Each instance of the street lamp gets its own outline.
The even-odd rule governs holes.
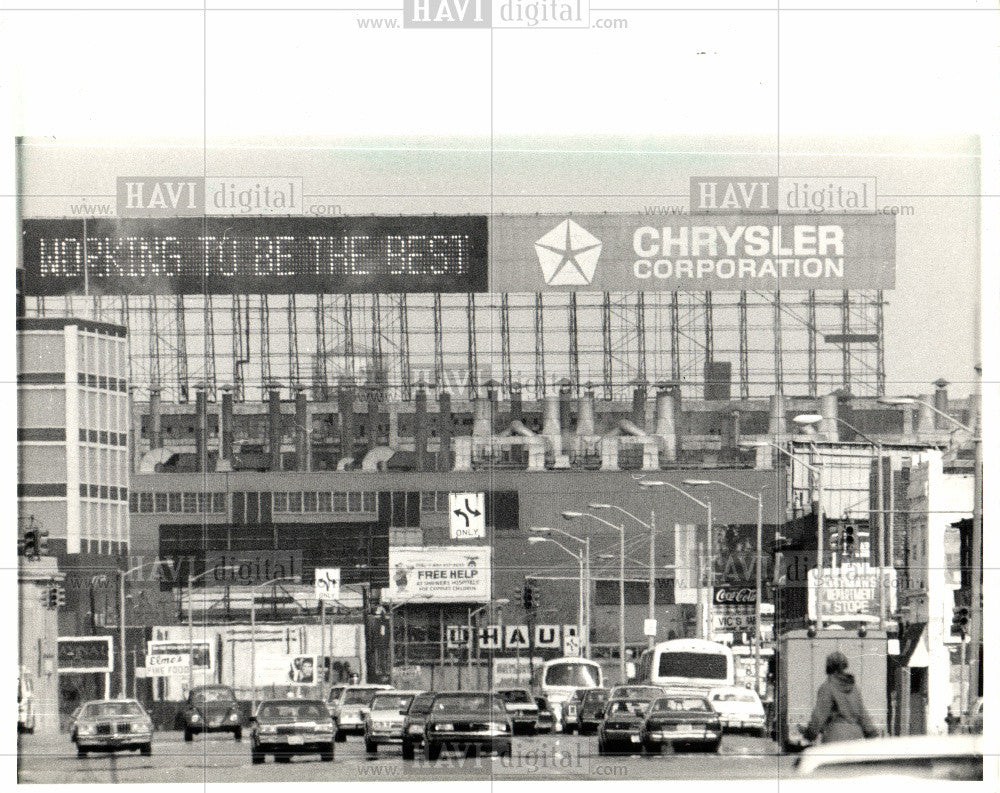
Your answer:
[[[756,550],[755,605],[755,632],[754,645],[755,667],[755,683],[759,694],[762,648],[762,631],[761,627],[762,615],[762,565],[763,505],[762,492],[754,495],[719,480],[708,480],[686,479],[683,483],[690,486],[720,486],[757,502]]]
[[[534,536],[528,538],[529,544],[550,543],[560,548],[575,559],[576,559],[579,565],[579,586],[578,619],[579,629],[581,637],[585,634],[585,619],[584,615],[585,605],[585,596],[584,592],[585,582],[585,561],[586,557],[584,551],[577,553],[556,540],[549,537]]]
[[[297,581],[296,578],[287,576],[272,579],[252,586],[251,588],[251,712],[256,711],[256,620],[255,616],[256,612],[256,589],[282,582]]]
[[[118,571],[119,579],[119,607],[120,657],[120,696],[125,699],[126,693],[126,655],[125,646],[126,624],[125,606],[126,602],[125,591],[125,579],[132,573],[151,565],[159,564],[159,560],[154,560],[137,565],[125,571]]]
[[[620,548],[619,587],[620,591],[619,606],[619,637],[620,671],[622,684],[626,681],[625,638],[625,532],[624,525],[615,524],[593,514],[574,511],[562,511],[562,517],[567,520],[572,520],[585,517],[595,520],[619,532],[620,538]]]
[[[615,510],[629,517],[649,531],[649,572],[648,595],[648,618],[652,625],[655,621],[655,571],[656,567],[655,554],[655,534],[656,530],[655,511],[651,510],[649,524],[642,520],[635,515],[621,507],[613,504],[591,503],[588,508],[599,510]],[[651,650],[655,643],[655,632],[648,635],[648,645]]]
[[[237,569],[237,567],[232,565],[225,565],[227,566],[214,567],[204,571],[196,576],[189,576],[187,581],[188,595],[188,616],[189,638],[189,674],[188,687],[189,693],[193,686],[194,651],[193,632],[193,583],[211,573],[226,572]]]
[[[667,487],[679,493],[706,510],[707,532],[707,554],[708,582],[707,587],[701,583],[701,577],[699,577],[699,590],[703,592],[704,614],[701,633],[703,637],[710,641],[713,641],[712,608],[714,579],[713,570],[714,561],[713,554],[713,530],[711,501],[701,501],[683,489],[669,482],[639,480],[639,486],[651,488],[660,487]]]
[[[971,544],[971,562],[972,572],[970,590],[971,614],[969,635],[971,648],[970,679],[978,688],[979,670],[979,654],[982,641],[982,594],[981,587],[983,534],[982,529],[983,468],[982,436],[975,429],[959,421],[926,401],[910,397],[881,397],[878,401],[883,404],[894,405],[920,405],[945,418],[970,434],[974,445],[974,485],[973,520]],[[977,366],[977,373],[981,375],[981,368]]]
[[[823,577],[822,573],[824,524],[824,480],[822,463],[815,465],[806,462],[799,456],[770,440],[761,440],[752,442],[741,443],[740,446],[745,448],[762,447],[771,447],[792,460],[797,462],[814,474],[816,483],[818,507],[817,516],[817,553],[816,604],[817,626],[823,628],[821,596]]]
[[[581,585],[584,593],[582,600],[583,609],[581,619],[581,641],[582,653],[585,658],[590,658],[590,632],[592,624],[592,616],[591,597],[592,581],[590,555],[590,537],[581,538],[559,528],[551,527],[532,526],[528,530],[538,533],[553,533],[558,534],[581,545],[584,563],[584,573]],[[529,538],[529,542],[534,542],[535,538]]]

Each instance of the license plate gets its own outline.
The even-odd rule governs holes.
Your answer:
[[[676,725],[676,729],[680,731],[687,731],[693,729],[693,724],[681,723]]]
[[[640,736],[638,735],[632,735],[631,734],[630,739],[632,743],[639,743],[640,741]]]
[[[287,741],[289,745],[303,745],[303,736],[294,735],[292,736],[288,736]]]

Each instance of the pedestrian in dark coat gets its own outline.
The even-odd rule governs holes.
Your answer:
[[[816,704],[809,724],[803,732],[806,738],[813,742],[821,736],[823,743],[829,743],[875,737],[879,734],[865,708],[853,675],[847,673],[848,659],[841,652],[834,652],[827,657],[826,664],[827,680],[818,688]]]

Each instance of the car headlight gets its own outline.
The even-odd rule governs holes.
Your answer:
[[[190,719],[192,722],[196,722],[200,721],[201,718],[199,713],[195,712],[191,714]]]
[[[151,730],[151,724],[141,721],[137,721],[130,724],[130,729],[135,732],[145,732]]]
[[[505,723],[500,723],[494,722],[488,724],[489,729],[500,732],[506,732],[508,728]]]
[[[432,724],[430,728],[431,730],[442,731],[454,731],[454,725],[450,723],[440,723],[436,724]]]
[[[96,731],[96,726],[91,724],[82,724],[77,726],[77,735],[93,735]]]
[[[314,727],[314,732],[318,733],[329,732],[332,730],[331,726],[323,724],[315,724]]]
[[[413,724],[408,727],[408,734],[421,734],[423,730],[420,725]]]
[[[234,722],[238,721],[238,714],[235,712],[231,712],[229,715],[229,721]]]
[[[261,734],[276,734],[277,730],[277,727],[273,725],[261,725],[259,730]]]

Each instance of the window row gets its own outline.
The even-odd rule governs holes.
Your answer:
[[[121,433],[105,431],[88,430],[81,428],[79,431],[79,441],[83,443],[87,443],[127,447],[128,443],[128,437],[127,433]]]
[[[273,497],[273,513],[298,513],[361,512],[372,513],[376,512],[376,497],[374,492],[362,491],[334,492],[320,491],[292,491],[288,492],[274,492]]]
[[[449,510],[449,492],[443,491],[435,492],[422,492],[420,499],[420,511],[423,513],[447,513]]]
[[[120,392],[127,393],[127,383],[125,379],[87,374],[78,371],[78,384],[88,387]]]
[[[131,511],[141,513],[225,513],[227,508],[226,492],[143,492],[141,493],[132,493],[130,504]]]
[[[79,495],[84,498],[95,498],[119,501],[125,501],[129,499],[128,489],[124,487],[118,487],[114,486],[79,484]],[[131,497],[135,498],[134,492]]]

